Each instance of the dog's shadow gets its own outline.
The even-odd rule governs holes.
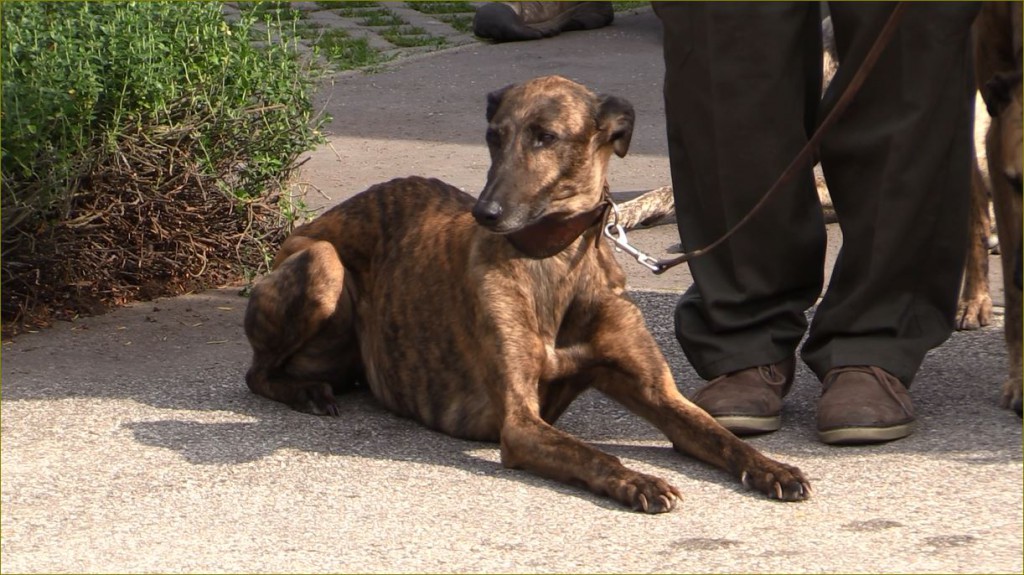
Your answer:
[[[624,509],[618,503],[576,487],[545,479],[523,471],[504,468],[500,463],[498,444],[463,440],[429,430],[414,421],[396,416],[380,406],[369,392],[361,390],[344,394],[339,398],[340,414],[336,417],[314,416],[295,411],[242,389],[232,393],[223,407],[230,405],[232,414],[226,418],[240,421],[218,422],[172,419],[127,422],[122,426],[141,444],[174,451],[192,465],[239,465],[261,460],[283,450],[299,450],[331,457],[351,457],[449,467],[497,480],[515,481],[575,496],[607,509]],[[723,472],[677,453],[657,430],[596,393],[590,392],[581,397],[559,423],[559,427],[626,461],[641,462],[645,471],[657,474],[673,473],[683,475],[686,481],[707,481],[734,486],[737,492],[747,491]],[[640,443],[625,443],[620,440],[625,435]]]

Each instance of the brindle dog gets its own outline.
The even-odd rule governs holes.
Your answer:
[[[361,380],[389,410],[455,437],[499,442],[502,464],[577,485],[649,513],[672,510],[680,491],[662,479],[628,469],[617,459],[552,426],[581,391],[594,387],[650,421],[668,436],[676,450],[717,466],[770,497],[792,501],[809,497],[810,483],[797,468],[771,460],[737,438],[682,396],[638,309],[625,293],[625,278],[601,232],[608,213],[606,173],[611,154],[626,155],[634,122],[633,106],[621,98],[596,95],[577,83],[553,75],[502,89],[487,95],[487,137],[492,163],[478,201],[439,180],[410,177],[376,185],[299,228],[284,243],[270,274],[253,288],[244,328],[255,353],[246,381],[254,392],[307,412],[337,414],[335,392]]]

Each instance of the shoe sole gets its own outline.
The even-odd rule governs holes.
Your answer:
[[[902,438],[910,435],[916,430],[916,421],[910,423],[886,427],[857,427],[839,428],[825,431],[819,430],[818,434],[819,438],[823,443],[831,445],[850,445],[882,443]]]
[[[781,416],[713,416],[717,422],[737,436],[760,434],[776,431],[781,428]]]

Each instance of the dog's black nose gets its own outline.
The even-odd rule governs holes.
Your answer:
[[[477,222],[483,225],[489,225],[493,224],[499,219],[502,214],[502,206],[497,202],[481,200],[476,203],[472,211],[472,213]]]

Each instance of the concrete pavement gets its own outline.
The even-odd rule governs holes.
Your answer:
[[[760,449],[807,472],[817,491],[809,502],[786,504],[765,500],[714,469],[678,456],[653,428],[594,392],[581,397],[558,424],[642,471],[661,475],[682,489],[685,499],[674,513],[648,517],[573,488],[500,467],[496,445],[454,440],[390,415],[364,393],[346,397],[340,419],[303,415],[249,393],[242,380],[250,354],[240,326],[245,300],[232,287],[130,307],[22,336],[2,348],[2,572],[28,572],[886,572],[1022,572],[1022,452],[1020,419],[995,405],[1006,366],[999,325],[955,336],[928,357],[913,388],[921,428],[908,439],[874,447],[832,448],[816,442],[813,423],[818,384],[803,366],[787,403],[783,431],[750,440]],[[536,75],[559,73],[634,102],[639,117],[630,156],[612,163],[612,188],[618,192],[640,191],[668,183],[660,87],[662,74],[657,21],[650,12],[621,17],[609,28],[522,44],[466,46],[405,61],[374,75],[340,74],[324,91],[322,104],[333,116],[329,145],[311,154],[304,176],[311,205],[326,206],[390,177],[415,174],[439,177],[474,193],[484,181],[488,158],[482,143],[485,92]],[[690,283],[684,272],[654,277],[633,262],[624,262],[632,289],[684,392],[691,393],[700,384],[672,337],[671,314],[676,295]],[[635,242],[654,253],[675,240],[671,225],[635,232]]]

